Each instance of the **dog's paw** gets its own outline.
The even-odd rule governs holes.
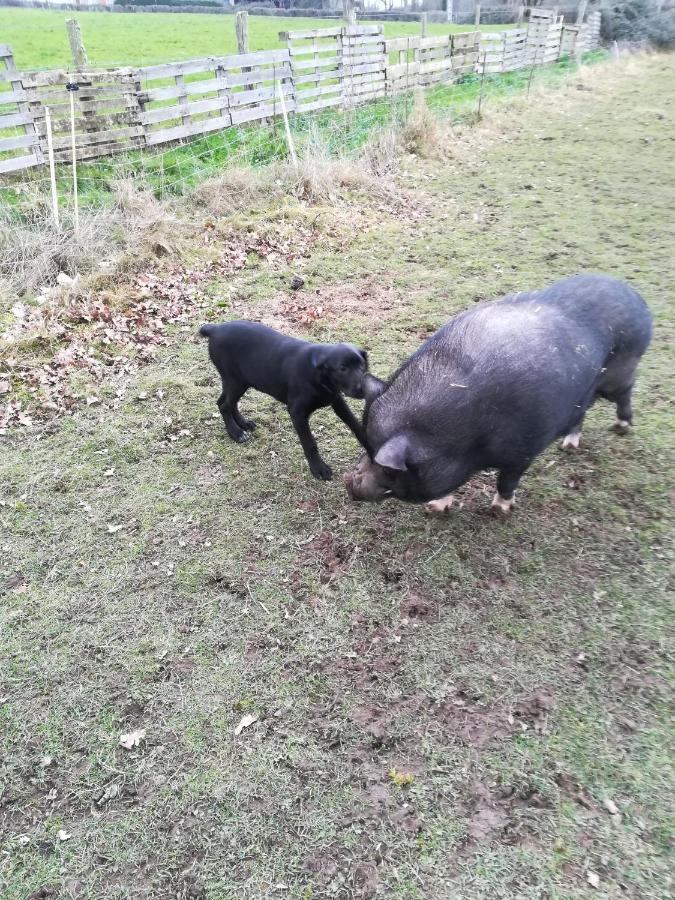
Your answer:
[[[234,434],[230,435],[233,441],[240,443],[244,443],[248,441],[250,436],[247,431],[242,430],[241,432]]]
[[[311,471],[313,476],[318,480],[331,481],[333,475],[331,467],[322,461],[320,461],[310,466]]]
[[[257,428],[256,422],[248,419],[241,419],[241,426],[244,430],[249,431],[253,431]]]

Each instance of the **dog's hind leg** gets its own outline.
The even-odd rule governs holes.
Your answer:
[[[241,397],[246,392],[246,387],[237,382],[223,380],[223,389],[217,404],[229,436],[236,442],[242,443],[249,439],[248,430],[241,424],[245,421],[240,415],[237,405]]]

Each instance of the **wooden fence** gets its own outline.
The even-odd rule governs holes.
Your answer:
[[[497,73],[549,63],[564,55],[578,55],[599,46],[600,13],[592,13],[584,24],[567,25],[550,10],[533,9],[525,27],[497,32],[473,32],[434,37],[415,36],[385,40],[381,25],[343,25],[327,29],[281,33],[287,45],[284,49],[198,59],[148,67],[86,72],[17,72],[10,47],[0,44],[0,175],[46,163],[47,153],[45,108],[51,111],[54,153],[57,161],[71,158],[71,101],[74,107],[77,159],[83,160],[176,142],[247,123],[272,120],[281,112],[280,94],[288,112],[305,113],[333,107],[346,108],[420,86],[448,84],[474,72]]]

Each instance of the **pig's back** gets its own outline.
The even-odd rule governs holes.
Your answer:
[[[641,354],[649,341],[650,317],[644,301],[627,285],[604,276],[574,276],[541,291],[514,294],[476,307],[451,320],[426,342],[399,371],[377,404],[390,422],[396,418],[404,428],[413,421],[440,422],[455,445],[464,436],[468,445],[476,440],[476,429],[483,434],[485,444],[500,444],[501,436],[518,434],[521,440],[537,452],[569,427],[579,409],[588,405],[608,360],[616,353]]]

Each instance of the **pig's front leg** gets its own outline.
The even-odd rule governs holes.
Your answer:
[[[341,396],[337,396],[332,403],[332,408],[336,414],[341,420],[353,433],[361,445],[365,447],[365,437],[362,428],[360,424],[353,414],[349,406]]]
[[[332,480],[332,470],[322,459],[319,453],[317,445],[309,425],[309,417],[313,411],[302,407],[289,407],[289,413],[311,471],[312,475],[319,480]]]
[[[515,490],[524,471],[522,470],[517,472],[500,470],[498,474],[497,483],[497,492],[494,497],[492,502],[491,509],[494,514],[507,516],[511,514],[514,503],[514,496]]]

